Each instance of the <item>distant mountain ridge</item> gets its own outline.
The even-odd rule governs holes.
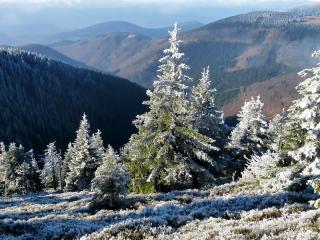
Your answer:
[[[143,54],[140,50],[144,50],[152,42],[151,38],[136,34],[130,33],[110,33],[97,37],[82,41],[65,41],[60,43],[52,44],[51,47],[68,56],[74,56],[71,58],[83,59],[79,61],[85,61],[87,65],[96,67],[98,69],[118,75],[122,75],[121,69],[125,68],[130,70],[133,66],[134,68],[132,56]],[[127,75],[133,77],[129,72]]]
[[[268,110],[268,117],[273,116],[278,110],[288,106],[296,96],[294,88],[298,78],[297,76],[294,81],[288,81],[287,76],[295,76],[296,72],[315,63],[310,57],[311,52],[320,47],[320,26],[316,18],[311,21],[308,17],[289,12],[280,12],[260,11],[231,17],[217,21],[193,30],[181,33],[181,37],[184,43],[182,49],[185,53],[187,62],[191,67],[190,75],[196,80],[191,84],[195,84],[203,67],[209,65],[213,71],[212,75],[219,93],[218,102],[220,106],[228,106],[233,111],[226,111],[229,116],[235,115],[239,109],[231,106],[232,102],[243,98],[249,86],[266,82],[272,80],[275,85],[277,81],[285,81],[284,86],[294,90],[277,92],[270,97],[275,100],[265,101],[276,106]],[[52,47],[68,56],[100,69],[117,74],[150,89],[156,76],[158,61],[162,55],[162,50],[168,46],[167,37],[153,38],[146,38],[136,34],[134,38],[130,38],[131,34],[115,33],[111,36],[96,37],[83,41],[66,42],[62,44],[57,44]],[[263,91],[267,90],[259,87]],[[257,85],[254,89],[258,89]]]
[[[3,126],[0,130],[0,139],[7,144],[13,141],[23,145],[27,148],[34,148],[37,153],[45,149],[47,144],[53,141],[57,141],[57,145],[63,149],[67,146],[68,142],[74,139],[82,114],[86,113],[94,131],[98,129],[102,131],[105,144],[110,144],[118,148],[127,142],[129,137],[135,130],[132,121],[137,114],[143,113],[146,109],[141,103],[146,99],[145,90],[137,85],[127,80],[82,68],[76,68],[57,61],[51,60],[44,56],[29,52],[11,48],[7,50],[0,49],[0,107],[1,111],[0,120]]]
[[[99,37],[107,34],[114,33],[131,33],[141,35],[152,38],[158,37],[162,37],[167,35],[171,27],[155,28],[150,28],[142,27],[132,23],[124,21],[109,21],[111,22],[106,22],[90,26],[85,28],[79,29],[72,31],[59,33],[51,36],[44,41],[51,43],[62,41],[71,41],[86,40],[95,37]],[[193,21],[189,22],[181,23],[185,31],[186,31],[198,28],[205,25],[197,21]]]
[[[245,14],[238,15],[219,20],[215,22],[216,24],[223,23],[234,23],[253,24],[257,24],[265,26],[281,26],[286,25],[292,23],[301,23],[304,21],[304,17],[294,12],[285,12],[263,11],[254,11],[256,12],[252,12]]]
[[[309,3],[311,4],[304,5],[291,9],[290,12],[293,13],[298,14],[302,16],[320,16],[320,3]]]
[[[70,31],[50,33],[50,31],[40,32],[31,35],[27,33],[17,34],[10,34],[8,35],[0,31],[0,44],[5,45],[12,45],[17,46],[21,45],[36,44],[48,45],[57,42],[66,41],[70,41],[85,40],[94,37],[105,35],[105,34],[117,32],[122,33],[133,33],[146,36],[151,38],[158,37],[166,36],[170,27],[156,27],[152,28],[148,27],[143,27],[129,22],[123,21],[109,21],[86,27],[85,27]],[[197,21],[190,21],[182,23],[185,31],[195,29],[205,25]]]

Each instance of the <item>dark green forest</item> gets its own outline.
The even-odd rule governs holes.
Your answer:
[[[117,148],[127,142],[129,137],[136,129],[131,123],[137,114],[143,113],[147,109],[141,104],[145,98],[145,89],[124,79],[89,70],[74,67],[31,53],[14,49],[0,50],[0,109],[2,113],[0,117],[1,126],[0,131],[0,139],[6,143],[14,142],[24,145],[27,149],[33,148],[37,154],[44,149],[49,142],[56,141],[58,147],[64,150],[68,143],[74,139],[76,130],[83,113],[86,113],[94,131],[100,129],[107,144],[111,144]]]

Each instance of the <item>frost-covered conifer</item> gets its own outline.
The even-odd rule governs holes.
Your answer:
[[[297,164],[296,165],[305,167],[303,174],[304,176],[310,178],[309,182],[314,189],[318,191],[318,185],[320,177],[320,103],[320,63],[315,67],[308,69],[306,69],[298,73],[304,80],[298,85],[297,90],[301,97],[301,98],[295,101],[288,111],[288,120],[285,127],[284,144],[282,150],[288,151],[291,156],[293,157]],[[320,58],[320,50],[312,54],[313,57]]]
[[[295,126],[295,128],[291,127],[292,128],[286,131],[295,136],[290,139],[285,139],[292,145],[291,149],[291,155],[297,160],[301,162],[310,162],[320,157],[320,104],[320,64],[310,69],[306,69],[300,72],[299,71],[299,76],[306,79],[298,85],[297,90],[302,97],[294,102],[293,106],[289,108],[289,119],[287,129],[291,126]],[[314,57],[320,57],[320,51],[313,54]]]
[[[215,104],[216,93],[216,89],[214,89],[210,80],[210,75],[209,66],[208,68],[203,69],[202,76],[198,84],[192,90],[192,120],[196,129],[201,133],[215,140],[217,144],[221,147],[226,143],[227,139],[227,128],[224,123],[223,116],[223,112],[218,110]]]
[[[268,151],[262,155],[252,155],[249,161],[248,161],[246,169],[243,171],[242,175],[242,179],[249,180],[261,180],[261,178],[270,178],[274,177],[277,172],[277,164],[280,160],[279,154]]]
[[[25,152],[24,148],[20,145],[18,148],[15,143],[11,143],[4,155],[4,160],[6,168],[4,177],[5,183],[5,194],[8,195],[16,193],[26,193],[35,191],[39,189],[38,183],[39,179],[39,171],[37,163],[34,158],[32,150],[27,152]]]
[[[7,166],[6,165],[5,160],[6,150],[5,146],[3,142],[1,142],[0,145],[0,196],[3,195],[4,195],[5,187],[5,175]]]
[[[80,123],[80,127],[77,131],[77,135],[75,141],[72,145],[71,151],[69,157],[67,164],[68,164],[68,171],[66,179],[66,184],[67,188],[77,190],[81,190],[89,188],[92,180],[94,176],[94,172],[96,169],[95,159],[91,153],[90,143],[90,139],[91,139],[89,134],[90,128],[86,115],[84,114]]]
[[[1,142],[0,145],[0,182],[4,182],[4,175],[6,170],[5,159],[6,150],[5,146],[3,142]]]
[[[24,148],[20,145],[18,149],[18,155],[21,154],[22,161],[18,166],[17,165],[15,170],[17,175],[15,180],[17,188],[17,192],[20,193],[24,193],[33,192],[37,190],[38,190],[39,172],[38,164],[37,163],[34,157],[33,152],[32,150],[28,151],[29,152],[24,152]]]
[[[238,115],[239,122],[231,134],[230,142],[230,146],[238,149],[244,152],[244,154],[248,157],[253,154],[259,154],[263,153],[266,149],[265,142],[267,130],[267,123],[262,113],[263,104],[260,100],[260,98],[258,95],[257,99],[251,98],[251,100],[245,103],[242,109]]]
[[[262,189],[266,192],[276,192],[282,190],[290,190],[295,182],[295,178],[299,175],[300,170],[291,167],[286,164],[287,155],[278,153],[273,150],[271,152],[270,150],[260,155],[252,155],[248,162],[245,170],[243,171],[241,180],[248,181],[253,181],[257,182]]]
[[[269,139],[270,139],[270,148],[274,151],[278,152],[280,150],[281,146],[281,142],[283,138],[283,131],[285,123],[285,120],[283,114],[277,114],[269,123],[268,131],[267,131]]]
[[[92,182],[92,190],[102,194],[111,196],[112,198],[117,197],[121,194],[121,195],[126,194],[128,190],[128,186],[130,182],[130,177],[129,173],[125,170],[124,166],[118,154],[114,150],[110,145],[103,157],[103,162],[101,166],[97,169],[95,173],[95,177]]]
[[[57,152],[56,145],[55,147],[55,142],[53,142],[48,145],[43,158],[44,163],[44,167],[41,173],[41,177],[42,181],[46,188],[54,188],[55,190],[58,188],[62,189],[63,187],[63,163],[62,158],[60,152]]]
[[[276,186],[277,190],[285,187],[289,189],[299,186],[303,191],[303,187],[306,178],[315,191],[318,191],[318,185],[320,177],[320,133],[320,109],[319,105],[320,101],[320,64],[315,67],[310,69],[306,69],[298,73],[304,80],[298,85],[297,90],[301,98],[293,102],[293,104],[289,109],[285,121],[279,117],[273,121],[269,128],[270,135],[276,137],[276,143],[280,143],[274,150],[281,152],[285,156],[278,169],[278,175],[268,182],[269,186]],[[315,52],[313,56],[318,57],[320,52]]]
[[[160,59],[160,64],[158,78],[154,83],[154,90],[148,90],[147,95],[151,98],[145,103],[149,106],[150,111],[136,118],[135,124],[139,130],[138,134],[132,136],[127,147],[127,155],[125,157],[129,163],[129,168],[132,174],[133,180],[133,189],[137,191],[154,191],[162,188],[177,188],[188,187],[212,181],[213,177],[207,169],[213,160],[209,157],[208,152],[218,150],[214,145],[214,140],[201,134],[190,123],[190,103],[187,99],[186,94],[187,87],[184,82],[191,79],[184,72],[190,68],[182,62],[184,54],[179,51],[181,41],[177,39],[178,29],[176,24],[174,28],[170,33],[170,47],[164,51],[165,56]]]
[[[101,132],[99,129],[97,132],[92,135],[91,139],[90,148],[94,159],[93,168],[98,169],[96,168],[102,164],[102,163],[105,150],[103,143],[103,141],[101,136]]]
[[[70,167],[69,166],[72,160],[73,154],[73,150],[72,143],[69,143],[66,151],[63,158],[62,178],[62,184],[63,188],[66,187],[67,179],[66,179],[70,171]]]

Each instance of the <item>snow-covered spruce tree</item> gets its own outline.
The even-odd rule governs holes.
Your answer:
[[[282,149],[288,151],[290,155],[294,158],[298,165],[307,166],[304,170],[303,174],[309,178],[314,189],[319,189],[320,186],[316,187],[318,180],[320,177],[320,104],[320,63],[315,67],[301,71],[299,74],[305,80],[298,85],[297,90],[302,97],[294,102],[293,106],[289,107],[288,122],[285,127],[285,143]],[[318,51],[313,53],[313,57],[320,58],[320,51]]]
[[[73,190],[82,190],[90,188],[91,182],[94,177],[94,173],[98,166],[97,167],[96,159],[93,154],[91,147],[90,127],[89,123],[85,114],[84,114],[80,123],[80,127],[77,131],[77,135],[75,141],[69,149],[67,162],[68,170],[66,178],[66,188]]]
[[[48,145],[43,158],[44,166],[42,171],[41,172],[41,179],[46,188],[54,188],[54,190],[61,189],[63,188],[63,161],[60,152],[57,151],[55,144],[55,142],[53,142]]]
[[[37,163],[34,157],[32,149],[31,151],[25,152],[23,147],[20,144],[18,151],[18,156],[21,152],[23,160],[18,166],[17,165],[15,170],[17,175],[16,178],[17,193],[23,193],[34,192],[40,189],[39,185],[40,171]]]
[[[38,179],[39,181],[39,171],[37,163],[34,158],[32,150],[27,152],[25,152],[24,148],[20,145],[18,148],[15,143],[11,143],[4,155],[4,160],[6,169],[4,178],[5,182],[5,195],[9,195],[19,193],[26,193],[35,191],[39,190]]]
[[[212,85],[210,78],[210,72],[209,67],[203,69],[202,76],[198,84],[192,88],[192,119],[195,128],[199,130],[199,132],[215,140],[217,145],[222,148],[226,144],[227,140],[227,127],[224,123],[223,112],[218,110],[215,104],[216,94],[216,89]]]
[[[299,76],[306,79],[298,85],[297,90],[302,97],[294,102],[293,106],[289,107],[289,120],[288,124],[293,125],[292,122],[295,122],[295,126],[298,128],[297,132],[291,131],[295,134],[299,134],[299,138],[293,139],[296,142],[291,144],[292,145],[291,149],[292,155],[295,159],[301,162],[310,162],[314,160],[320,156],[320,149],[319,145],[320,141],[320,104],[320,66],[319,63],[316,67],[299,72]],[[314,57],[320,57],[320,51],[313,54]]]
[[[275,169],[276,175],[268,174],[269,176],[262,179],[265,189],[297,191],[303,191],[307,189],[307,181],[313,187],[314,191],[319,191],[320,187],[320,160],[319,156],[320,152],[319,144],[320,110],[319,104],[320,100],[320,65],[317,65],[316,67],[304,70],[298,74],[306,79],[298,85],[297,89],[302,98],[293,102],[293,104],[289,109],[286,117],[284,120],[278,117],[270,123],[269,131],[270,135],[277,135],[282,139],[277,139],[278,146],[273,150],[278,157],[274,157],[270,158],[267,153],[256,159],[258,161],[250,161],[251,166],[257,165],[262,166],[256,172],[263,171],[270,163],[266,164],[269,158],[274,170]],[[312,55],[318,57],[319,52]],[[273,161],[278,158],[278,161]]]
[[[223,112],[218,109],[215,104],[216,94],[216,90],[210,80],[210,72],[209,67],[203,69],[202,75],[197,85],[192,88],[190,113],[191,121],[195,129],[196,129],[202,134],[214,140],[216,145],[221,151],[213,151],[209,154],[215,161],[214,166],[210,167],[210,171],[213,172],[216,177],[229,177],[241,169],[235,161],[230,157],[230,153],[225,146],[228,140],[228,136],[231,129],[224,124]]]
[[[295,181],[295,178],[300,170],[294,169],[293,170],[290,166],[286,166],[283,162],[286,157],[284,154],[275,152],[273,150],[269,150],[261,155],[252,155],[247,164],[246,168],[242,174],[241,181],[253,181],[257,183],[261,188],[265,192],[272,193],[277,192],[282,190],[293,191],[297,191],[300,186],[300,183]]]
[[[93,157],[93,168],[96,169],[102,164],[105,151],[105,150],[103,142],[101,135],[101,131],[99,129],[97,132],[93,134],[91,138],[90,145],[91,153]]]
[[[279,151],[281,147],[281,143],[283,138],[283,131],[285,123],[284,112],[283,110],[282,114],[277,114],[269,123],[267,134],[268,134],[269,142],[269,148],[276,152],[278,152]]]
[[[66,186],[67,181],[67,177],[70,171],[70,170],[69,166],[72,161],[73,153],[73,147],[71,142],[69,142],[68,146],[65,153],[64,154],[63,160],[62,175],[62,188],[65,188]]]
[[[243,171],[242,175],[242,179],[247,180],[254,180],[258,181],[265,178],[270,178],[275,177],[275,176],[277,172],[277,165],[279,161],[279,157],[278,153],[270,152],[272,151],[267,151],[266,153],[260,156],[258,155],[252,155],[247,164],[247,168]]]
[[[208,152],[218,150],[214,145],[214,140],[201,134],[193,126],[190,121],[190,103],[186,97],[187,87],[184,82],[191,79],[184,72],[190,68],[181,61],[184,55],[179,50],[181,42],[177,37],[179,29],[176,24],[174,28],[170,33],[170,47],[164,51],[165,56],[160,59],[161,64],[158,71],[158,78],[153,85],[153,90],[146,91],[150,99],[145,104],[149,105],[150,111],[140,116],[134,121],[139,133],[132,136],[126,148],[126,156],[133,181],[132,190],[146,192],[166,190],[178,188],[182,188],[207,184],[213,180],[213,175],[207,170],[207,166],[212,164],[213,160],[209,157]]]
[[[257,99],[251,98],[251,100],[245,103],[238,115],[239,122],[231,134],[230,141],[230,146],[239,150],[244,156],[249,157],[253,154],[259,155],[266,151],[267,147],[266,145],[267,131],[267,123],[262,113],[263,104],[260,100],[260,98],[258,95]]]
[[[125,170],[124,165],[119,156],[111,146],[108,146],[107,152],[103,154],[103,162],[101,166],[99,166],[95,173],[95,177],[92,182],[92,190],[100,194],[106,195],[111,198],[117,198],[121,195],[127,194],[129,184],[131,179],[129,173]]]

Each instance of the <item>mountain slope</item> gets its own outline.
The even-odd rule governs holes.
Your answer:
[[[132,57],[141,53],[141,49],[143,49],[151,42],[151,38],[136,34],[130,33],[109,33],[109,34],[83,41],[78,41],[70,42],[70,41],[58,43],[51,45],[54,49],[58,50],[68,56],[74,56],[75,58],[84,60],[87,65],[96,67],[98,69],[117,74],[124,75],[119,71],[124,68],[128,69],[134,66],[130,66],[133,61]]]
[[[93,68],[91,67],[90,67],[81,62],[68,57],[50,47],[44,45],[36,44],[27,44],[29,45],[25,45],[16,47],[15,48],[29,52],[33,52],[37,54],[43,55],[50,59],[58,61],[71,65],[75,67],[89,68]],[[11,46],[1,46],[2,48],[7,49],[12,48]]]
[[[65,147],[67,143],[73,139],[82,114],[86,112],[93,129],[101,129],[105,141],[117,147],[123,146],[135,129],[131,122],[136,115],[145,111],[141,103],[145,98],[145,89],[123,79],[84,69],[74,67],[30,53],[12,49],[8,50],[0,50],[0,107],[1,111],[0,120],[3,126],[0,130],[0,139],[6,143],[14,141],[23,144],[27,147],[34,147],[38,150],[42,150],[50,142],[56,140],[60,147]]]
[[[49,58],[53,60],[60,61],[76,67],[90,68],[88,66],[83,63],[68,57],[53,49],[47,46],[38,44],[29,44],[27,45],[20,46],[17,48],[23,50],[28,51],[35,52],[35,53],[44,55]]]
[[[98,24],[81,29],[75,30],[73,31],[60,33],[52,36],[44,41],[48,42],[69,41],[81,40],[85,40],[94,37],[100,36],[105,34],[118,32],[119,33],[132,33],[141,35],[152,38],[157,37],[166,36],[170,27],[160,28],[147,28],[136,25],[128,22],[122,21],[113,21],[111,22],[107,22]],[[188,22],[182,23],[182,25],[186,31],[198,28],[204,25],[199,22],[193,21],[195,22]]]
[[[243,93],[245,88],[252,84],[279,78],[286,75],[295,73],[301,69],[315,63],[310,57],[311,52],[319,47],[320,33],[320,24],[309,23],[308,17],[303,17],[298,14],[286,12],[254,12],[224,19],[188,32],[182,33],[181,37],[184,42],[183,49],[187,57],[186,61],[192,68],[189,74],[197,80],[203,67],[209,65],[213,72],[215,83],[220,93],[218,100],[220,106],[224,105],[237,98]],[[162,50],[168,46],[167,38],[146,39],[141,37],[128,44],[114,45],[115,40],[107,37],[98,37],[84,41],[70,42],[63,45],[52,46],[57,50],[71,57],[87,64],[109,72],[113,72],[145,87],[151,87],[156,75],[158,60],[162,55]],[[103,58],[97,56],[90,58],[86,53],[92,50],[94,45],[99,53]],[[295,97],[291,93],[283,92],[284,98],[291,99]],[[123,37],[117,42],[127,41],[129,34]],[[103,46],[116,46],[111,49]],[[230,115],[237,114],[234,110]],[[275,101],[270,104],[280,104]],[[117,58],[111,57],[115,54]]]
[[[297,74],[293,73],[273,78],[267,81],[260,82],[254,83],[247,87],[242,89],[242,90],[238,97],[225,104],[223,107],[224,113],[226,117],[234,116],[243,105],[245,101],[250,100],[252,96],[261,96],[261,100],[264,104],[264,114],[269,118],[274,117],[277,113],[281,113],[283,109],[287,109],[292,103],[292,101],[298,98],[298,94],[295,88],[301,80]]]

